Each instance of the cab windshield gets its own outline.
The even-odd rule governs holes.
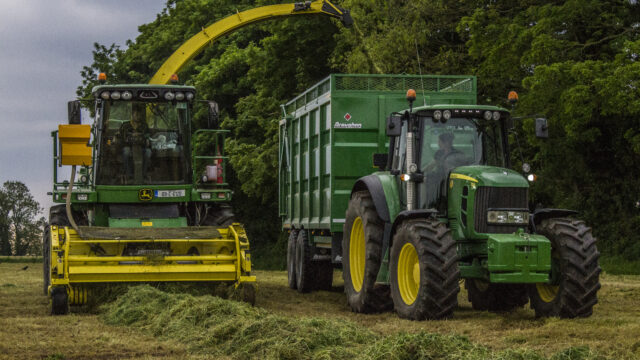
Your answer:
[[[104,185],[141,185],[164,184],[180,184],[190,182],[187,175],[188,163],[184,149],[189,149],[188,139],[187,104],[183,102],[173,103],[156,103],[113,101],[104,103],[99,164],[97,171],[97,183]]]
[[[436,208],[442,211],[446,210],[446,204],[443,200],[446,194],[446,181],[451,171],[457,167],[469,165],[487,165],[501,167],[506,167],[505,153],[501,126],[501,122],[476,118],[451,118],[445,123],[433,121],[431,117],[427,117],[423,119],[423,126],[420,162],[420,167],[425,177],[420,194],[420,205],[430,208]]]

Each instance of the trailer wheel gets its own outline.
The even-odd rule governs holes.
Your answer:
[[[551,242],[551,253],[552,269],[549,283],[540,283],[529,286],[529,294],[531,301],[531,306],[535,311],[537,317],[546,317],[550,316],[564,318],[587,317],[592,315],[593,307],[597,302],[597,292],[600,288],[599,277],[601,270],[598,261],[600,255],[596,246],[596,239],[592,236],[591,229],[582,221],[562,218],[543,220],[538,227],[538,233],[547,237]]]
[[[332,289],[333,275],[333,264],[329,261],[319,261],[315,263],[316,267],[316,284],[315,289],[318,290],[330,291]]]
[[[296,245],[298,233],[298,230],[293,229],[290,233],[288,238],[287,255],[287,271],[288,283],[288,287],[295,290],[297,288],[296,279],[295,272],[296,274],[296,264],[295,260],[296,256]]]
[[[298,232],[296,243],[295,269],[296,287],[299,293],[304,293],[309,292],[313,289],[314,273],[314,265],[312,261],[312,255],[313,257],[312,249],[308,242],[307,231],[303,229]]]
[[[445,224],[437,220],[425,219],[411,219],[402,223],[394,236],[390,260],[390,272],[391,294],[396,312],[400,317],[412,320],[437,319],[442,319],[451,317],[457,304],[457,295],[459,291],[459,272],[457,262],[456,244]]]
[[[52,289],[51,294],[51,315],[64,315],[68,314],[69,310],[69,300],[66,288],[62,286],[57,286]]]
[[[347,209],[343,235],[343,256],[342,261],[344,284],[347,299],[352,311],[362,313],[381,312],[392,308],[392,303],[389,294],[388,286],[375,284],[382,260],[383,223],[377,213],[369,191],[361,191],[353,194]]]
[[[44,295],[48,295],[48,290],[50,283],[51,270],[51,266],[50,261],[51,261],[50,250],[50,230],[48,225],[46,225],[43,230],[43,238],[42,247],[43,253],[43,291]]]
[[[503,311],[510,311],[524,306],[529,300],[526,285],[518,284],[499,284],[491,283],[478,279],[466,279],[465,284],[468,294],[468,300],[471,302],[473,310],[498,312]]]

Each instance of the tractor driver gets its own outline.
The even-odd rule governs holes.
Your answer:
[[[132,103],[132,114],[131,121],[124,123],[120,128],[118,136],[123,145],[122,152],[125,174],[128,178],[135,177],[135,183],[141,183],[143,178],[146,174],[149,161],[151,157],[151,151],[149,144],[150,131],[146,121],[146,107],[144,104]]]
[[[438,137],[438,143],[439,149],[435,152],[433,161],[424,168],[426,179],[427,190],[425,194],[427,203],[429,207],[435,207],[439,209],[444,206],[442,203],[443,195],[446,190],[445,181],[450,171],[454,168],[461,165],[464,161],[464,153],[454,148],[453,143],[455,137],[453,133],[449,132],[443,132]]]

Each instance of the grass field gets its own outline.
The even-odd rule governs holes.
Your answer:
[[[100,313],[75,312],[69,316],[53,317],[48,315],[48,303],[41,286],[41,265],[30,263],[0,263],[0,359],[117,359],[244,358],[363,358],[367,359],[402,358],[410,359],[416,357],[450,359],[483,358],[526,359],[544,358],[561,359],[640,359],[640,276],[603,275],[599,301],[591,318],[570,320],[550,319],[535,319],[533,311],[526,308],[505,315],[473,311],[463,290],[459,296],[460,306],[452,320],[415,322],[400,319],[393,313],[366,315],[351,313],[343,296],[341,275],[336,271],[333,291],[299,294],[286,287],[286,273],[279,271],[258,271],[258,294],[255,308],[208,296],[194,296],[186,294],[168,294],[149,287],[134,288],[113,303],[102,306]]]

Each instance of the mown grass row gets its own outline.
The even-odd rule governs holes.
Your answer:
[[[455,335],[444,335],[422,332],[412,334],[400,333],[387,336],[378,335],[349,321],[340,321],[331,319],[287,317],[245,304],[208,295],[194,296],[190,294],[166,292],[147,285],[131,287],[113,301],[101,307],[101,317],[107,324],[132,326],[159,338],[176,340],[185,345],[190,352],[242,359],[447,359],[546,359],[541,355],[530,350],[515,349],[498,351],[473,343],[463,336]],[[573,347],[553,355],[550,359],[601,359],[586,347]]]

